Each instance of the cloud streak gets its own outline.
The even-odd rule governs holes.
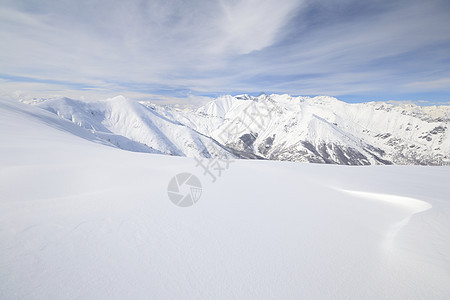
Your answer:
[[[430,91],[442,98],[450,98],[446,79],[450,78],[450,34],[449,30],[450,8],[445,0],[419,1],[375,1],[365,4],[353,0],[335,1],[286,0],[281,2],[272,0],[170,1],[113,1],[99,0],[61,1],[45,0],[39,1],[17,0],[0,3],[0,48],[0,75],[8,84],[1,84],[2,89],[11,90],[19,85],[17,77],[33,78],[35,87],[36,81],[50,81],[56,92],[65,91],[75,83],[104,90],[110,89],[119,93],[142,93],[152,95],[159,91],[168,96],[193,95],[214,95],[239,92],[257,93],[261,91],[300,94],[362,95],[378,98],[409,97],[416,92]],[[55,81],[61,82],[59,91]],[[435,83],[426,85],[420,82]]]

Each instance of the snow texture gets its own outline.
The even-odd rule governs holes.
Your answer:
[[[401,299],[449,299],[450,292],[450,167],[372,166],[360,167],[253,160],[235,160],[213,184],[191,158],[123,151],[95,133],[102,131],[131,137],[119,124],[133,124],[146,130],[144,136],[151,140],[150,132],[167,136],[174,133],[155,129],[141,121],[144,115],[156,125],[165,124],[184,131],[186,141],[207,141],[190,129],[174,123],[134,105],[126,113],[137,112],[138,117],[129,123],[113,108],[121,99],[107,105],[92,104],[92,110],[100,114],[89,119],[75,110],[63,118],[37,107],[5,100],[0,100],[0,299]],[[203,192],[199,201],[191,207],[178,207],[169,200],[166,186],[175,175],[184,172],[192,173],[202,181]],[[161,140],[151,148],[156,152],[180,150],[180,145]],[[208,114],[223,115],[229,107],[207,106]],[[384,124],[386,131],[393,132],[394,125]],[[213,143],[210,151],[223,151]],[[377,122],[366,119],[367,126]],[[116,120],[108,124],[103,120]]]

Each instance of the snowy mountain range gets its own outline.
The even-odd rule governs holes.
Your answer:
[[[349,104],[328,96],[308,97],[294,97],[287,95],[263,95],[256,97],[242,95],[238,96],[222,96],[198,108],[179,108],[172,106],[162,106],[147,102],[136,102],[120,96],[100,101],[88,102],[63,98],[34,101],[34,104],[80,126],[108,144],[125,150],[193,157],[249,158],[350,165],[398,164],[431,165],[450,165],[450,106],[433,106],[423,107],[412,104],[395,104],[376,102]]]
[[[62,99],[45,101],[38,105],[61,115],[0,96],[0,299],[400,299],[448,299],[450,294],[450,167],[390,166],[352,167],[242,159],[233,162],[215,182],[191,158],[175,156],[122,151],[113,144],[133,150],[189,155],[207,149],[209,155],[237,155],[223,144],[246,147],[245,151],[268,157],[283,143],[277,139],[294,143],[296,137],[291,132],[305,128],[302,138],[344,143],[349,130],[340,129],[347,123],[321,113],[341,104],[347,111],[335,111],[342,119],[354,113],[350,109],[371,111],[371,105],[347,105],[328,98],[300,101],[292,99],[292,106],[302,106],[303,115],[283,133],[284,124],[289,118],[289,104],[275,99],[282,110],[266,124],[260,100],[226,97],[195,111],[146,106],[120,98],[91,103]],[[201,197],[195,205],[188,207],[175,206],[171,199],[171,183],[181,175],[195,176],[201,184]],[[247,136],[234,140],[230,124],[241,124],[232,119],[246,104],[253,108],[238,115],[259,121],[260,128],[253,125],[255,139]],[[276,134],[265,155],[259,148],[269,134]],[[192,195],[192,185],[180,183],[178,195]],[[219,142],[197,131],[200,128],[225,141]],[[421,125],[421,117],[398,114]],[[418,134],[437,122],[425,122]],[[377,111],[391,117],[396,109]],[[223,122],[223,114],[232,120]],[[439,133],[432,134],[432,144]]]

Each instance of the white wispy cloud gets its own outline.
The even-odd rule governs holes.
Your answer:
[[[282,2],[270,0],[222,1],[220,1],[221,14],[215,23],[217,24],[218,34],[212,46],[213,52],[220,52],[244,54],[263,49],[273,44],[280,30],[295,14],[303,2],[296,0],[287,0]]]
[[[419,81],[406,84],[407,87],[419,90],[426,90],[443,89],[450,90],[450,78],[440,78],[442,79],[427,81]]]
[[[375,1],[368,3],[352,0],[335,1],[289,0],[225,0],[215,1],[197,0],[109,1],[103,0],[55,1],[5,0],[0,5],[0,75],[8,81],[0,87],[8,91],[20,85],[31,92],[36,85],[50,84],[54,90],[68,91],[93,90],[97,88],[120,92],[133,92],[154,95],[159,89],[163,93],[182,90],[187,96],[191,93],[216,94],[238,91],[253,92],[266,91],[299,94],[329,94],[333,95],[405,93],[411,91],[448,91],[448,79],[450,75],[450,33],[448,29],[450,7],[445,0],[415,1]],[[31,84],[25,85],[27,78],[31,78]]]

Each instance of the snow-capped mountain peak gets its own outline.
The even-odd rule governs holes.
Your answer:
[[[187,108],[182,110],[169,107],[139,103],[120,96],[100,101],[87,102],[65,98],[47,100],[36,104],[90,131],[121,148],[128,150],[186,156],[221,157],[239,157],[355,165],[380,164],[414,164],[435,165],[450,164],[449,106],[433,107],[422,107],[410,104],[396,104],[380,102],[349,104],[328,96],[306,97],[295,97],[288,95],[262,95],[255,97],[245,94],[236,96],[222,96],[196,109]]]

